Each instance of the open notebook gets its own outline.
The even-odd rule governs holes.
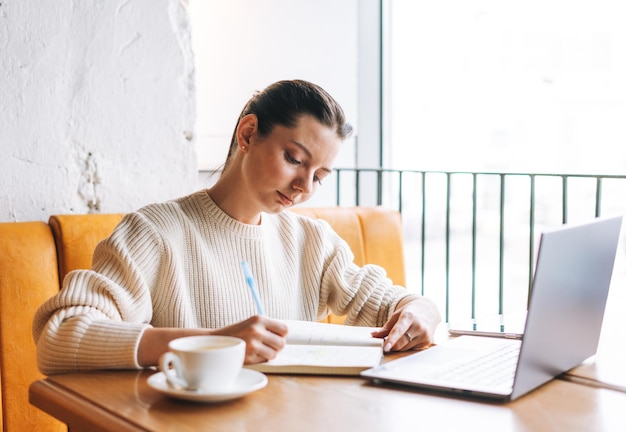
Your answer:
[[[380,364],[383,357],[383,345],[384,339],[371,337],[372,331],[380,329],[373,327],[363,327],[317,322],[312,322],[293,320],[282,320],[289,328],[286,338],[287,345],[278,354],[275,358],[266,362],[245,366],[251,369],[266,373],[295,374],[353,375],[358,376],[361,371]]]
[[[541,235],[535,273],[524,333],[522,340],[475,336],[461,336],[426,350],[363,371],[361,375],[380,383],[394,383],[433,391],[505,401],[514,400],[579,364],[596,353],[611,279],[622,220],[622,216],[610,218],[599,218],[582,225],[565,225]]]

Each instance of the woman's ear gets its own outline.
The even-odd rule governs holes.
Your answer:
[[[256,134],[258,125],[258,117],[254,114],[248,114],[241,119],[237,127],[237,140],[239,148],[244,151],[247,152],[248,147],[251,145],[252,137]]]

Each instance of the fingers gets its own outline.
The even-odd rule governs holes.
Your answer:
[[[429,333],[427,329],[422,323],[419,317],[409,310],[395,312],[392,316],[398,314],[394,320],[395,322],[389,331],[385,340],[384,349],[385,352],[394,351],[404,351],[412,349],[419,349],[430,345],[432,341]],[[385,326],[386,329],[389,325],[389,321]]]
[[[427,333],[420,325],[414,325],[409,327],[399,339],[397,343],[397,350],[406,350],[422,348],[430,344],[430,339]]]
[[[400,316],[400,313],[396,312],[391,315],[391,316],[384,326],[379,330],[371,333],[373,337],[380,338],[387,338],[397,322]],[[395,338],[392,339],[395,341]]]
[[[253,332],[250,337],[246,339],[246,363],[249,364],[267,361],[275,358],[279,351],[283,349],[286,343],[284,336],[265,329],[263,331]]]
[[[384,349],[386,352],[395,351],[404,351],[414,349],[420,349],[428,346],[431,344],[431,340],[428,334],[421,326],[413,325],[401,334],[395,332],[393,336],[387,337],[385,342]]]
[[[279,351],[283,349],[286,343],[285,339],[288,329],[284,323],[262,316],[253,316],[242,322],[221,329],[220,333],[231,335],[244,339],[246,342],[246,347],[245,364],[252,364],[266,361],[275,358]]]
[[[255,340],[246,343],[246,353],[244,363],[247,364],[252,364],[264,362],[275,358],[278,353],[282,348],[278,348],[272,347],[261,342],[257,340]]]

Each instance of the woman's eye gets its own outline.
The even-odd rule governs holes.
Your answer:
[[[285,152],[285,157],[287,161],[293,164],[299,165],[301,162],[293,157],[289,152]]]
[[[313,180],[315,181],[313,182],[317,182],[320,186],[322,185],[322,181],[318,176],[314,176]]]

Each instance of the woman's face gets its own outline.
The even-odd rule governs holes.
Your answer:
[[[302,203],[310,198],[327,176],[331,174],[331,170],[342,140],[332,128],[323,125],[312,116],[305,115],[300,117],[295,127],[291,128],[278,125],[265,137],[260,137],[254,133],[246,150],[247,154],[243,162],[243,171],[251,198],[262,212],[277,213],[296,204]]]

